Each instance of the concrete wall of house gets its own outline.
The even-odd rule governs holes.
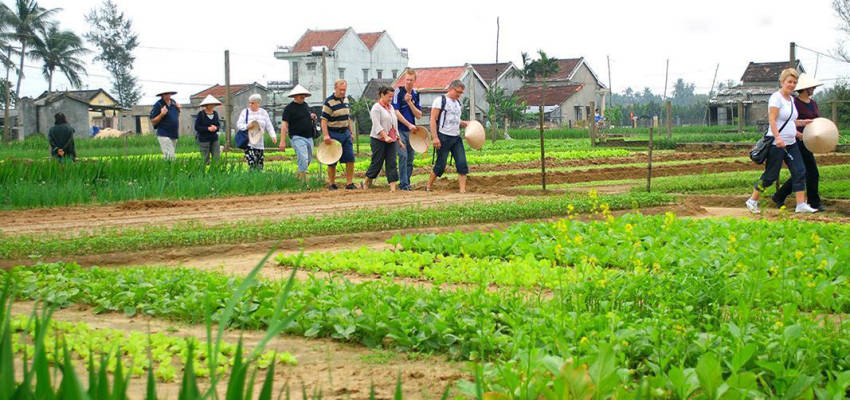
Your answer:
[[[523,83],[520,77],[510,76],[509,75],[505,76],[498,80],[498,87],[502,88],[505,92],[505,93],[509,95],[513,93],[517,90],[522,87]]]
[[[379,40],[371,52],[353,31],[348,31],[338,43],[332,56],[327,56],[327,95],[333,94],[333,83],[338,79],[345,79],[348,84],[347,94],[356,97],[361,95],[369,80],[378,78],[377,70],[382,70],[382,79],[390,79],[394,70],[400,74],[408,64],[408,60],[386,35]],[[322,61],[321,56],[303,55],[284,56],[280,59],[288,60],[290,64],[290,80],[294,83],[301,84],[313,94],[307,101],[311,106],[319,105],[323,102],[322,93]],[[308,69],[308,64],[315,66],[312,70]],[[364,80],[364,70],[368,71]],[[342,68],[343,76],[339,75]]]
[[[394,43],[388,35],[384,34],[379,39],[373,47],[370,54],[370,74],[370,78],[378,78],[378,70],[382,71],[381,79],[395,79],[401,74],[408,65],[408,59]],[[362,79],[362,70],[360,73]]]
[[[585,107],[589,106],[591,101],[595,102],[597,107],[598,107],[601,101],[601,97],[596,92],[593,86],[587,85],[578,92],[569,97],[561,106],[563,116],[563,120],[559,123],[563,125],[574,125],[580,120],[586,120],[587,116]],[[575,107],[581,107],[581,114],[580,119],[577,119]]]
[[[23,116],[22,125],[22,132],[24,137],[34,134],[46,134],[54,124],[54,115],[59,112],[64,113],[69,123],[75,130],[75,137],[84,138],[89,137],[90,124],[87,104],[64,98],[44,106],[36,106],[31,99],[22,99],[21,110]]]
[[[153,132],[152,125],[150,122],[149,113],[153,105],[135,105],[129,110],[123,110],[118,113],[118,129],[122,131],[127,131],[139,134],[150,134]],[[139,130],[137,133],[136,119],[139,118]]]
[[[573,83],[580,83],[584,84],[586,88],[591,87],[595,88],[595,90],[601,89],[603,87],[597,81],[586,64],[582,63],[576,72],[571,81]]]

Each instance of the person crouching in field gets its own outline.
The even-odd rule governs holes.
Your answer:
[[[55,121],[55,125],[49,129],[48,138],[51,150],[51,157],[60,161],[76,161],[76,156],[74,138],[75,129],[69,125],[65,116],[62,112],[54,115]]]
[[[461,121],[462,105],[459,99],[465,89],[465,84],[458,79],[450,83],[449,91],[444,95],[435,99],[432,105],[430,119],[431,132],[435,132],[432,143],[437,151],[437,158],[425,190],[431,191],[436,179],[444,173],[448,156],[450,152],[455,162],[458,175],[459,193],[465,193],[468,170],[463,140],[460,135],[460,128],[468,126],[468,121]]]
[[[781,88],[770,96],[768,104],[769,118],[769,130],[765,135],[774,137],[774,141],[769,148],[765,164],[765,171],[756,183],[750,199],[746,200],[746,207],[754,214],[760,214],[758,202],[761,193],[778,179],[783,162],[787,165],[791,175],[792,190],[795,194],[797,204],[795,212],[800,213],[813,213],[817,211],[806,202],[806,173],[796,136],[798,122],[801,127],[808,123],[804,121],[797,121],[798,115],[791,93],[795,90],[799,75],[796,69],[790,68],[782,71],[780,77]]]
[[[216,161],[220,159],[219,131],[221,126],[219,115],[213,108],[221,104],[214,96],[208,95],[200,104],[203,109],[196,116],[195,123],[196,139],[198,143],[201,157],[208,166],[211,157]]]
[[[398,123],[396,112],[391,103],[394,92],[393,87],[383,86],[378,89],[379,99],[371,108],[370,115],[372,126],[370,136],[370,144],[372,152],[371,163],[366,173],[366,179],[363,186],[369,188],[372,182],[379,174],[384,163],[385,165],[385,174],[392,192],[396,192],[398,177],[398,172],[396,160],[397,154],[397,141],[402,151],[407,151],[404,142],[399,142]]]
[[[249,104],[248,108],[244,109],[237,120],[237,130],[244,130],[248,132],[248,146],[245,150],[245,158],[251,170],[257,170],[262,171],[264,167],[264,133],[267,132],[272,139],[273,143],[277,144],[277,138],[274,129],[273,124],[267,111],[261,108],[260,105],[262,98],[259,94],[252,94],[249,98]]]
[[[289,137],[297,158],[297,175],[300,180],[306,182],[308,169],[312,157],[313,149],[313,141],[315,130],[315,122],[317,118],[316,114],[312,113],[305,99],[311,95],[307,89],[300,85],[296,85],[288,96],[294,100],[284,108],[282,115],[281,136],[279,149],[285,152],[286,144],[286,138]]]

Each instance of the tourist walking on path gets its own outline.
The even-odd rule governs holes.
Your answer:
[[[156,129],[156,133],[164,159],[173,161],[176,157],[176,147],[179,136],[179,115],[181,111],[180,105],[171,97],[177,93],[176,91],[165,91],[157,94],[160,99],[154,104],[150,113],[150,119],[154,128]]]
[[[393,95],[392,106],[395,110],[398,121],[398,128],[400,139],[397,143],[399,178],[399,189],[404,190],[413,190],[410,181],[413,170],[413,162],[415,157],[415,153],[410,143],[410,136],[411,132],[415,127],[416,118],[422,118],[419,92],[414,89],[414,85],[417,77],[415,70],[411,69],[407,69],[402,75],[404,84],[396,89]]]
[[[220,154],[219,133],[221,126],[219,114],[215,111],[215,107],[222,104],[214,96],[208,95],[199,105],[203,108],[197,115],[195,121],[195,126],[196,138],[202,158],[205,164],[210,164],[211,158],[216,161],[220,159]]]
[[[285,152],[286,144],[286,138],[289,137],[297,158],[297,175],[299,179],[306,182],[308,168],[312,158],[313,148],[313,141],[315,133],[315,123],[317,116],[311,112],[309,106],[304,100],[311,95],[307,89],[300,85],[296,85],[292,90],[288,96],[294,100],[283,109],[282,119],[280,145],[279,149]]]
[[[799,115],[798,121],[802,121],[797,128],[796,138],[806,173],[806,195],[808,204],[819,211],[825,211],[819,193],[819,172],[814,155],[805,145],[802,141],[802,133],[803,129],[800,125],[820,117],[818,105],[812,97],[817,86],[821,87],[822,83],[804,73],[800,77],[796,88],[798,95],[794,100],[795,107]],[[787,197],[792,193],[792,180],[788,179],[771,198],[778,207],[783,206]]]
[[[397,151],[397,146],[400,146],[402,151],[406,151],[406,146],[399,141],[398,127],[399,123],[396,112],[391,103],[394,92],[393,87],[383,86],[378,89],[379,99],[371,108],[370,115],[372,126],[370,134],[370,144],[372,152],[371,163],[366,173],[365,188],[369,188],[372,182],[379,174],[383,165],[385,164],[385,174],[391,191],[396,191],[398,178],[398,171],[396,163]]]
[[[261,108],[260,105],[262,98],[259,94],[254,94],[249,97],[249,106],[241,112],[236,125],[238,130],[246,130],[248,133],[248,146],[245,150],[245,159],[248,164],[250,169],[262,171],[264,167],[264,133],[268,133],[274,143],[277,144],[277,139],[272,122],[267,111]]]
[[[792,93],[795,89],[799,75],[796,69],[789,68],[782,71],[780,75],[781,88],[771,95],[768,102],[769,120],[769,130],[765,135],[775,138],[769,148],[765,164],[765,170],[755,185],[750,199],[746,200],[746,207],[754,214],[760,214],[758,202],[761,193],[778,179],[783,162],[787,165],[791,175],[791,184],[796,200],[797,205],[795,211],[799,213],[812,213],[817,211],[806,202],[806,172],[796,137],[797,127],[806,125],[808,121],[798,120],[798,113],[794,104]]]
[[[458,175],[459,193],[465,193],[468,170],[463,140],[460,135],[460,128],[468,126],[468,121],[461,121],[462,109],[460,98],[466,88],[462,81],[455,80],[450,85],[448,92],[444,95],[435,99],[432,105],[430,123],[431,132],[435,133],[433,137],[433,144],[437,152],[436,160],[427,185],[426,190],[431,191],[434,181],[444,173],[449,153],[453,157]]]
[[[345,80],[337,80],[334,85],[334,93],[326,99],[323,105],[321,119],[321,128],[324,142],[329,145],[332,139],[338,141],[342,147],[342,154],[337,163],[344,163],[346,167],[346,189],[356,189],[353,179],[355,156],[352,142],[356,140],[350,128],[350,112],[348,100],[346,96],[347,84]],[[328,165],[329,190],[339,189],[335,183],[336,177],[336,163]]]

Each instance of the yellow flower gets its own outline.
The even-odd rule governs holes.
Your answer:
[[[583,336],[580,340],[580,344],[584,344],[588,342],[588,338],[585,336]]]
[[[598,281],[599,286],[603,288],[605,287],[607,283],[607,279],[603,278]]]
[[[567,208],[570,213],[574,211],[574,206],[571,204],[569,204]]]
[[[735,234],[730,234],[729,237],[729,242],[731,243],[735,243],[737,239]]]
[[[814,288],[816,285],[816,283],[812,281],[808,281],[810,282],[807,282],[806,286],[810,288]]]
[[[633,225],[629,223],[627,223],[624,228],[626,232],[631,233],[633,230]]]
[[[779,329],[783,327],[784,327],[784,323],[781,321],[776,321],[776,323],[774,325],[775,328]]]
[[[574,239],[575,244],[577,245],[581,245],[583,243],[583,239],[582,236],[578,235],[576,235]]]
[[[797,261],[800,261],[804,255],[804,253],[802,251],[798,250],[795,253],[795,257]]]

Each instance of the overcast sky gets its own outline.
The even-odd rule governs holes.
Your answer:
[[[556,58],[584,57],[607,86],[608,70],[606,55],[611,57],[612,88],[619,93],[629,86],[637,90],[648,87],[658,94],[664,90],[665,60],[670,59],[670,85],[679,77],[696,84],[697,92],[709,92],[715,68],[719,62],[718,82],[739,79],[749,61],[783,61],[789,58],[789,42],[794,41],[804,47],[825,52],[835,48],[836,42],[843,34],[838,31],[839,21],[831,8],[831,0],[800,0],[630,1],[417,1],[241,1],[115,0],[131,20],[139,38],[134,72],[144,87],[143,103],[153,103],[152,93],[163,87],[180,91],[176,99],[185,101],[189,95],[216,83],[224,83],[223,50],[231,49],[231,83],[289,79],[288,63],[274,59],[273,53],[277,45],[293,45],[306,29],[331,29],[351,27],[358,32],[387,31],[398,46],[409,49],[411,67],[462,65],[467,62],[480,63],[496,61],[496,17],[501,17],[500,61],[510,60],[519,65],[521,52],[535,53],[539,48]],[[100,1],[39,0],[42,7],[62,7],[59,18],[61,27],[81,34],[89,30],[83,16]],[[797,53],[810,73],[818,68],[818,78],[829,79],[850,75],[850,64],[837,62],[800,48]],[[38,62],[28,60],[22,95],[35,96],[48,88]],[[85,82],[88,88],[110,88],[108,74],[100,64],[91,62]],[[62,76],[53,83],[56,89],[69,88]]]

